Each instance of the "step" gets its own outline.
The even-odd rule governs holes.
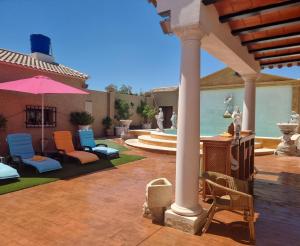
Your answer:
[[[137,130],[129,130],[129,134],[130,134],[137,137],[137,136],[144,135],[148,135],[152,132],[150,130],[146,129],[139,129]]]
[[[138,140],[140,139],[129,139],[124,142],[129,146],[138,148],[143,149],[148,151],[152,151],[160,153],[171,154],[175,155],[176,153],[176,148],[172,147],[166,147],[154,145],[148,144],[143,143]]]
[[[255,149],[258,149],[263,148],[263,144],[260,142],[255,142]]]
[[[152,135],[143,135],[138,137],[139,142],[150,145],[165,147],[177,148],[176,147],[176,140],[170,140],[154,138],[153,139]]]
[[[255,149],[255,156],[260,156],[269,155],[273,155],[275,151],[275,149],[265,148],[261,148],[259,149]]]
[[[177,135],[167,134],[160,132],[158,132],[154,131],[150,133],[151,137],[157,139],[173,140],[176,141],[177,139]]]
[[[129,146],[138,148],[159,153],[169,154],[176,155],[176,148],[172,147],[168,147],[158,146],[142,143],[137,139],[129,139],[125,141],[125,145],[126,144]],[[200,150],[200,154],[202,157],[202,150]]]

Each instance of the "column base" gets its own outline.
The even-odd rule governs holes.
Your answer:
[[[179,215],[175,213],[170,209],[168,209],[165,213],[165,225],[191,234],[197,234],[201,229],[205,223],[206,221],[207,216],[207,212],[203,209],[202,213],[196,216],[185,216]]]

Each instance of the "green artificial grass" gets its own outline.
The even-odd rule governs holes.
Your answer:
[[[24,179],[23,177],[16,180],[15,180],[2,184],[0,184],[0,195],[28,188],[48,183],[59,180],[60,179],[54,178],[31,178],[33,177],[27,178],[25,177]]]
[[[107,139],[100,139],[96,140],[96,143],[99,144],[107,144],[108,146],[109,147],[117,149],[121,152],[129,150],[129,149],[122,145],[120,145],[116,143],[111,140]]]
[[[144,157],[141,156],[124,154],[121,153],[119,158],[111,160],[101,159],[93,163],[85,164],[81,164],[75,161],[67,161],[62,163],[63,168],[59,170],[49,172],[40,174],[36,172],[36,170],[30,167],[26,166],[22,169],[18,170],[21,177],[17,180],[11,180],[4,182],[0,182],[0,195],[19,190],[60,180],[65,180],[77,177],[91,173],[101,171],[107,169],[115,168],[120,165],[143,159]],[[115,143],[110,140],[101,140],[99,141],[104,142],[110,146],[119,149],[120,152],[127,150],[127,148],[121,145]]]

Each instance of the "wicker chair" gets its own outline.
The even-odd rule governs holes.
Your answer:
[[[206,172],[200,177],[204,180],[210,191],[213,199],[213,203],[208,212],[207,220],[202,230],[203,234],[206,232],[212,220],[215,213],[219,210],[242,211],[244,216],[244,220],[248,221],[249,225],[250,233],[250,240],[255,241],[254,215],[253,199],[252,195],[248,194],[248,182],[244,181],[222,174],[214,172]]]

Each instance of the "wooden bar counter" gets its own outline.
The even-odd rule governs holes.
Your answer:
[[[253,180],[254,168],[254,159],[255,139],[255,135],[251,134],[247,134],[243,133],[239,139],[234,139],[234,137],[226,137],[220,136],[200,138],[203,143],[203,171],[212,171],[221,173],[243,180],[249,181],[250,187],[250,191],[252,191],[251,184]],[[209,196],[209,191],[204,183],[203,196],[204,200],[208,194]]]

